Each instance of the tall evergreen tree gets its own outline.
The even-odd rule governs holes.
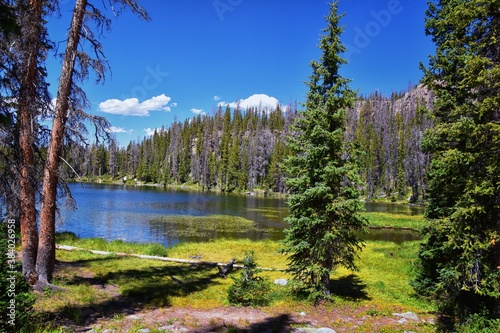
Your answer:
[[[421,268],[415,282],[417,291],[430,295],[437,300],[446,314],[456,316],[461,322],[475,312],[487,310],[491,317],[500,318],[500,105],[500,49],[498,41],[500,34],[500,4],[498,0],[453,1],[452,0],[430,1],[426,22],[426,33],[431,35],[436,46],[436,54],[431,57],[429,67],[425,72],[425,83],[434,90],[437,97],[434,113],[436,126],[427,132],[423,144],[424,149],[433,154],[427,185],[428,203],[426,214],[428,221],[425,231],[427,238],[420,251]]]
[[[56,2],[49,0],[24,1],[12,0],[10,1],[0,1],[0,116],[0,126],[4,126],[1,137],[2,151],[0,158],[5,165],[0,174],[0,192],[9,208],[8,214],[20,222],[23,250],[23,276],[29,276],[35,272],[38,239],[37,224],[36,194],[40,175],[40,160],[36,158],[40,145],[41,126],[38,120],[47,114],[50,103],[44,61],[51,46],[45,26],[45,18],[51,11]]]
[[[349,88],[349,80],[339,74],[340,66],[347,61],[340,56],[346,50],[339,38],[343,30],[339,23],[342,16],[338,14],[338,2],[334,1],[330,6],[329,16],[325,17],[328,24],[320,41],[319,47],[323,52],[319,62],[315,61],[311,63],[313,73],[310,78],[305,111],[298,117],[294,126],[297,134],[288,141],[292,156],[287,159],[285,165],[288,176],[287,185],[292,194],[289,200],[290,214],[287,219],[288,225],[283,252],[289,254],[289,271],[297,281],[304,284],[314,299],[328,298],[330,294],[330,275],[333,269],[340,265],[354,270],[356,253],[363,246],[357,234],[363,229],[365,223],[358,213],[363,208],[356,189],[357,176],[355,167],[350,159],[344,139],[346,109],[351,108],[357,94]]]

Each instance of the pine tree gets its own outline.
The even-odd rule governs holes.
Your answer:
[[[431,168],[427,178],[428,205],[426,211],[428,222],[425,231],[427,238],[420,251],[421,268],[414,284],[418,292],[429,295],[439,302],[442,311],[463,321],[472,314],[486,310],[489,317],[500,318],[500,92],[500,51],[498,40],[500,33],[500,8],[498,0],[450,1],[441,0],[430,3],[427,13],[426,30],[436,44],[436,54],[430,58],[429,68],[425,72],[425,83],[436,93],[437,99],[434,114],[436,126],[427,132],[423,145],[424,149],[432,155]]]
[[[288,225],[283,252],[289,254],[289,272],[293,274],[295,280],[304,285],[315,300],[330,297],[330,272],[340,265],[354,270],[356,253],[363,246],[357,234],[364,229],[365,222],[357,213],[363,208],[356,189],[357,176],[355,166],[351,163],[344,139],[345,129],[345,110],[351,108],[356,95],[349,87],[349,80],[339,74],[340,65],[347,63],[340,55],[346,50],[339,39],[343,30],[339,23],[341,17],[338,13],[338,2],[331,3],[329,15],[325,18],[328,24],[320,41],[319,47],[323,52],[319,62],[315,61],[311,63],[313,72],[310,78],[305,111],[297,118],[294,130],[297,134],[288,141],[292,156],[287,159],[285,165],[288,177],[286,182],[289,190],[292,194],[289,200],[290,214],[287,219]]]
[[[226,179],[226,191],[231,192],[240,187],[244,188],[246,183],[243,179],[243,175],[244,171],[242,167],[241,151],[239,141],[237,136],[234,136],[232,143],[230,146],[228,156]]]
[[[14,142],[13,162],[12,169],[19,169],[19,175],[16,171],[12,176],[14,182],[19,182],[19,186],[10,187],[10,191],[20,192],[11,197],[17,198],[19,206],[19,218],[21,230],[23,250],[23,275],[27,277],[35,273],[36,258],[38,247],[37,217],[36,200],[35,194],[38,189],[38,182],[41,175],[38,161],[36,156],[39,145],[39,131],[41,126],[37,120],[49,109],[49,102],[48,85],[45,81],[46,71],[43,63],[50,48],[47,30],[45,26],[45,17],[55,4],[50,1],[37,0],[28,2],[24,1],[12,1],[8,7],[17,17],[16,25],[10,28],[17,32],[10,41],[1,34],[1,47],[6,59],[2,55],[2,64],[0,70],[2,81],[0,88],[3,92],[11,91],[12,96],[6,96],[8,100],[16,100],[17,113],[15,126],[8,126],[15,130],[17,138],[7,144]],[[14,119],[11,114],[7,119]],[[6,85],[5,79],[11,81]]]

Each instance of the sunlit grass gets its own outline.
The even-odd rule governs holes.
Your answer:
[[[377,212],[363,212],[362,215],[367,218],[369,226],[382,227],[407,228],[416,230],[420,230],[425,221],[423,215],[416,215],[396,214]]]
[[[256,253],[257,259],[260,266],[278,269],[286,269],[286,257],[279,253],[280,247],[280,243],[275,241],[268,240],[258,241],[252,241],[247,239],[235,240],[221,239],[221,240],[199,243],[182,243],[172,247],[169,251],[169,256],[177,258],[199,258],[199,260],[215,262],[226,262],[233,258],[238,262],[243,260],[245,252],[252,250]]]
[[[416,296],[408,281],[413,277],[415,266],[415,262],[420,242],[416,241],[397,244],[391,242],[377,241],[368,241],[359,258],[356,262],[360,271],[354,273],[340,268],[335,276],[344,277],[354,274],[357,278],[357,281],[365,287],[366,296],[370,299],[366,301],[367,305],[375,306],[382,309],[386,308],[403,307],[412,311],[431,311],[434,307],[426,301]]]
[[[140,243],[126,242],[121,240],[107,241],[101,238],[78,238],[75,234],[66,232],[55,235],[57,244],[73,246],[86,249],[97,250],[118,253],[139,254],[157,256],[168,256],[168,249],[163,245],[155,243]]]
[[[197,266],[131,258],[98,256],[83,252],[72,252],[58,251],[58,259],[67,262],[78,262],[80,272],[91,274],[98,280],[118,286],[123,295],[138,299],[153,306],[186,305],[203,308],[224,305],[229,279],[223,279],[217,276],[217,268],[209,265]],[[389,242],[368,241],[356,262],[360,271],[352,272],[339,268],[332,276],[333,291],[338,302],[354,305],[359,302],[379,308],[405,307],[414,310],[427,311],[433,307],[429,304],[416,297],[409,283],[414,267],[414,263],[420,242],[407,242],[399,245]],[[177,245],[168,250],[171,257],[211,262],[226,262],[233,258],[240,263],[247,251],[254,250],[258,266],[283,270],[288,266],[285,255],[279,253],[280,243],[275,241],[225,240],[218,240],[204,243],[186,243]],[[69,288],[80,295],[75,302],[94,303],[100,297],[86,291],[87,286],[83,285],[82,290],[75,290],[71,282]],[[288,274],[282,271],[266,271],[261,274],[272,280],[279,278],[291,278]],[[66,285],[71,281],[71,271],[63,270],[58,275],[56,282]],[[285,299],[275,299],[276,303],[285,303],[296,302],[286,293],[281,295]]]

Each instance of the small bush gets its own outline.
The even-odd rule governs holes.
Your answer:
[[[21,263],[17,259],[17,255],[13,246],[9,241],[13,235],[5,223],[0,223],[0,332],[19,332],[25,328],[30,322],[33,313],[32,309],[35,299],[30,286],[22,275]],[[9,261],[14,259],[15,263]]]
[[[151,244],[147,245],[144,251],[144,254],[153,256],[166,257],[168,254],[167,248],[164,246],[163,245],[154,243],[155,244]]]
[[[456,332],[459,333],[500,333],[500,319],[490,319],[483,315],[479,314],[471,315],[465,323],[457,325]]]
[[[62,243],[65,242],[73,242],[78,240],[79,239],[77,235],[75,234],[76,233],[64,231],[66,232],[62,232],[56,233],[56,242]]]
[[[238,277],[231,277],[233,280],[233,284],[228,289],[228,300],[230,304],[237,306],[267,306],[270,302],[270,296],[271,284],[266,278],[257,275],[262,271],[256,267],[257,265],[254,258],[254,252],[250,251],[245,254],[245,259],[243,260],[244,268]]]

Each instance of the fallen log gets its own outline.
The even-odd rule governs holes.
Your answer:
[[[175,258],[146,255],[129,253],[107,252],[108,251],[93,250],[76,247],[72,246],[56,244],[56,249],[60,250],[69,251],[83,251],[99,255],[107,256],[128,257],[132,257],[142,259],[157,260],[161,261],[197,265],[204,265],[211,266],[224,267],[229,264],[225,263],[222,263],[206,261],[194,260]],[[285,271],[284,269],[264,268],[258,268],[265,271]],[[236,264],[233,263],[232,268],[244,268],[244,265]]]
[[[368,229],[380,230],[384,229],[385,230],[404,231],[420,232],[419,231],[419,230],[413,228],[407,227],[402,227],[384,226],[368,226]]]

